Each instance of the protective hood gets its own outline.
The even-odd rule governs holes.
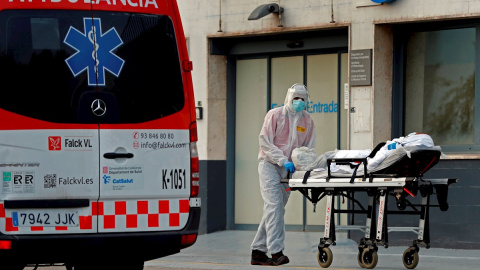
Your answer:
[[[298,83],[293,85],[288,89],[284,104],[286,110],[293,114],[297,114],[292,105],[293,99],[297,97],[299,97],[303,99],[306,105],[307,103],[308,105],[309,97],[308,91],[305,85],[299,84]]]
[[[265,160],[283,167],[285,161],[290,159],[292,150],[298,147],[305,146],[310,148],[314,148],[316,143],[315,128],[313,121],[309,113],[305,110],[297,112],[293,109],[292,102],[295,97],[303,98],[306,104],[308,103],[308,92],[305,86],[301,84],[295,84],[288,89],[284,106],[275,108],[269,111],[266,116],[262,129],[259,136],[260,149],[258,159]]]

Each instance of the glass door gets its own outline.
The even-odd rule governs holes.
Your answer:
[[[263,200],[260,194],[258,172],[258,162],[257,158],[259,149],[258,136],[260,132],[267,109],[267,68],[268,58],[257,59],[237,60],[236,65],[236,101],[235,142],[235,210],[234,224],[259,224],[262,216]]]
[[[236,60],[235,158],[235,216],[234,223],[237,228],[249,226],[253,229],[260,222],[262,215],[263,201],[259,190],[258,161],[258,136],[267,111],[273,108],[283,106],[288,88],[295,83],[302,83],[306,85],[310,94],[310,101],[307,105],[307,111],[311,114],[316,126],[317,144],[315,151],[319,154],[337,149],[346,149],[347,135],[347,111],[344,107],[344,88],[347,81],[347,53],[326,54],[299,55],[254,59]],[[317,203],[317,211],[313,213],[313,206],[298,192],[292,192],[286,207],[285,221],[286,225],[295,230],[301,230],[310,225],[323,225],[325,208],[323,201]]]

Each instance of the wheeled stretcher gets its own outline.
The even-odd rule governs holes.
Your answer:
[[[412,245],[407,248],[403,255],[403,263],[406,268],[413,269],[419,264],[419,246],[430,247],[430,235],[429,212],[430,207],[438,207],[443,211],[448,211],[448,187],[459,180],[455,179],[423,179],[423,174],[439,162],[441,152],[438,148],[434,147],[430,149],[417,149],[413,148],[385,159],[375,170],[367,171],[368,158],[333,158],[327,160],[327,170],[319,172],[311,171],[297,171],[288,179],[282,179],[283,183],[288,183],[292,191],[299,191],[310,201],[315,205],[322,199],[326,199],[325,224],[324,234],[318,246],[317,261],[321,267],[326,268],[332,264],[333,255],[329,245],[335,245],[336,238],[335,234],[336,230],[359,230],[364,232],[364,236],[359,242],[357,260],[362,268],[373,269],[378,261],[378,246],[382,245],[388,249],[388,233],[394,231],[405,231],[414,232],[417,236]],[[366,222],[364,226],[354,225],[339,226],[335,225],[335,213],[358,214],[366,214]],[[389,215],[419,215],[418,227],[390,227],[387,222]],[[352,206],[348,209],[336,209],[334,202],[335,197],[342,197],[350,201]],[[331,171],[332,164],[349,166],[353,169],[353,173],[335,173]],[[359,192],[364,192],[368,197],[368,203],[361,203],[354,195]],[[390,198],[395,200],[397,210],[388,210],[387,205]],[[418,195],[418,192],[421,196],[421,204],[412,204],[409,199]],[[376,153],[386,143],[381,143],[371,153],[369,157],[373,157]],[[431,204],[431,195],[436,195],[437,204]]]

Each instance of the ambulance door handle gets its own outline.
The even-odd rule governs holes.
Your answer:
[[[126,158],[132,158],[135,156],[131,153],[119,153],[109,152],[111,153],[106,153],[104,154],[104,158],[109,159]]]

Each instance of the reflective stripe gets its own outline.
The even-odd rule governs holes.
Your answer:
[[[169,200],[141,200],[103,201],[91,203],[89,215],[79,215],[80,226],[76,227],[66,227],[62,226],[52,227],[44,227],[40,226],[30,227],[15,227],[11,216],[5,210],[3,203],[0,203],[0,232],[15,234],[28,233],[56,233],[95,232],[93,224],[98,223],[98,232],[125,231],[148,231],[171,230],[178,230],[185,226],[188,219],[190,208],[190,199],[171,199]]]
[[[98,217],[99,231],[131,231],[174,230],[184,227],[188,218],[190,207],[190,203],[188,199],[173,199],[169,200],[142,200],[138,201],[134,200],[116,201],[104,201],[98,202]]]

